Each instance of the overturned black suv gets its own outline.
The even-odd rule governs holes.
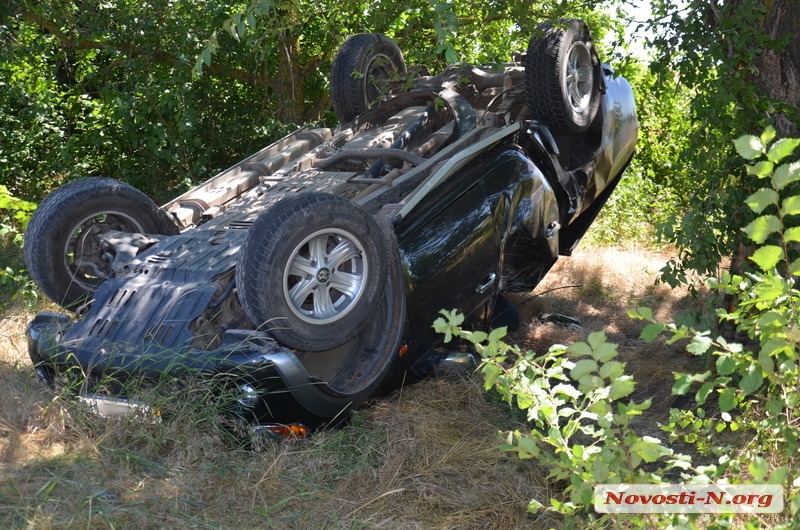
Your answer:
[[[420,68],[407,68],[396,44],[380,34],[358,34],[347,40],[334,59],[330,84],[335,113],[343,124],[335,129],[303,127],[159,208],[140,191],[112,178],[86,178],[68,183],[48,196],[34,213],[26,234],[25,257],[31,276],[45,294],[71,313],[39,313],[28,327],[29,351],[38,376],[52,385],[67,371],[81,374],[81,397],[105,414],[133,407],[122,389],[100,381],[197,375],[222,381],[236,396],[231,412],[256,428],[282,433],[287,425],[297,427],[322,425],[410,375],[421,377],[436,367],[438,339],[431,326],[440,309],[458,309],[480,325],[507,292],[532,290],[560,256],[570,254],[610,195],[633,156],[638,128],[630,85],[599,61],[588,28],[579,20],[546,23],[514,63],[479,67],[457,63],[435,76]]]

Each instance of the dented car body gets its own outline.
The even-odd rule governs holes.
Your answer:
[[[83,396],[101,410],[126,409],[125,392],[91,386],[104,378],[201,376],[218,379],[238,397],[231,412],[254,425],[318,425],[338,418],[379,391],[432,371],[441,356],[432,324],[441,309],[458,309],[480,326],[504,292],[532,290],[560,256],[569,254],[594,220],[632,158],[638,133],[631,86],[598,60],[587,28],[577,20],[547,27],[518,62],[488,67],[456,65],[437,75],[406,69],[395,45],[379,34],[364,34],[348,39],[334,62],[331,93],[342,124],[335,128],[304,128],[290,134],[159,208],[122,182],[100,178],[81,179],[56,190],[35,212],[26,239],[26,262],[41,290],[72,313],[40,313],[28,326],[29,351],[40,378],[53,385],[65,371],[77,371],[84,377]]]

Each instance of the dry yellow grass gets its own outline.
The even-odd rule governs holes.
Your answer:
[[[476,378],[431,380],[407,387],[360,410],[350,424],[338,430],[324,431],[298,443],[272,444],[259,454],[236,447],[204,408],[187,405],[176,417],[153,426],[129,420],[104,420],[93,417],[73,401],[50,393],[33,377],[25,348],[24,327],[31,315],[18,312],[0,320],[0,528],[303,528],[480,529],[547,528],[560,522],[526,513],[531,498],[546,504],[560,486],[545,480],[547,471],[531,460],[521,461],[497,450],[498,431],[520,427],[519,419],[485,394]],[[568,344],[602,328],[620,345],[620,352],[639,383],[636,398],[654,397],[655,409],[646,419],[653,433],[671,400],[672,371],[691,368],[695,361],[675,347],[642,344],[637,337],[642,323],[629,320],[624,310],[639,305],[652,306],[659,318],[669,319],[682,305],[682,294],[652,284],[665,258],[657,254],[590,248],[561,261],[534,295],[517,295],[526,323],[513,339],[540,352],[555,342]],[[582,330],[539,321],[540,314],[556,312],[581,319]]]

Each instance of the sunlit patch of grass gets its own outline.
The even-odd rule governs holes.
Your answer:
[[[225,402],[214,401],[204,382],[188,383],[169,395],[169,382],[151,389],[131,383],[126,390],[138,399],[157,404],[166,411],[158,423],[135,417],[100,418],[66,391],[51,392],[36,380],[29,361],[4,362],[0,367],[0,438],[3,444],[0,489],[0,527],[90,527],[309,528],[525,528],[533,521],[526,511],[527,501],[549,487],[534,462],[522,462],[497,450],[499,430],[517,425],[502,405],[493,403],[473,380],[429,381],[406,388],[357,412],[345,427],[320,431],[304,441],[267,444],[260,452],[246,450],[240,440],[233,438],[219,411]]]
[[[249,450],[232,433],[220,412],[226,405],[207,384],[164,381],[154,385],[128,383],[128,393],[163,410],[160,423],[133,418],[100,419],[66,392],[51,392],[36,379],[26,351],[23,331],[32,313],[14,313],[0,321],[3,332],[0,363],[0,528],[51,528],[74,527],[111,528],[367,528],[371,529],[464,528],[510,529],[560,526],[560,521],[527,514],[527,503],[534,498],[545,504],[564,487],[546,480],[546,472],[533,460],[522,461],[498,450],[498,431],[525,427],[520,418],[485,393],[477,379],[430,380],[405,388],[362,409],[342,428],[321,431],[301,441],[266,444],[259,452]],[[517,295],[526,325],[514,338],[524,346],[543,351],[553,342],[568,343],[583,339],[588,331],[607,328],[621,344],[620,355],[636,373],[641,397],[654,397],[654,410],[668,405],[672,373],[686,356],[662,345],[639,343],[637,326],[623,313],[631,305],[650,305],[664,317],[682,307],[681,294],[651,283],[662,256],[651,253],[580,247],[571,258],[563,258],[533,295]],[[556,312],[579,318],[584,329],[539,321],[539,315]],[[589,294],[580,292],[587,280],[594,282]],[[643,418],[656,428],[657,417]]]

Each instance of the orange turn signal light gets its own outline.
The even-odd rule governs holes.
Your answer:
[[[305,437],[310,434],[310,430],[305,425],[294,423],[296,424],[277,424],[267,425],[266,427],[270,432],[279,437],[285,439],[297,439]]]

